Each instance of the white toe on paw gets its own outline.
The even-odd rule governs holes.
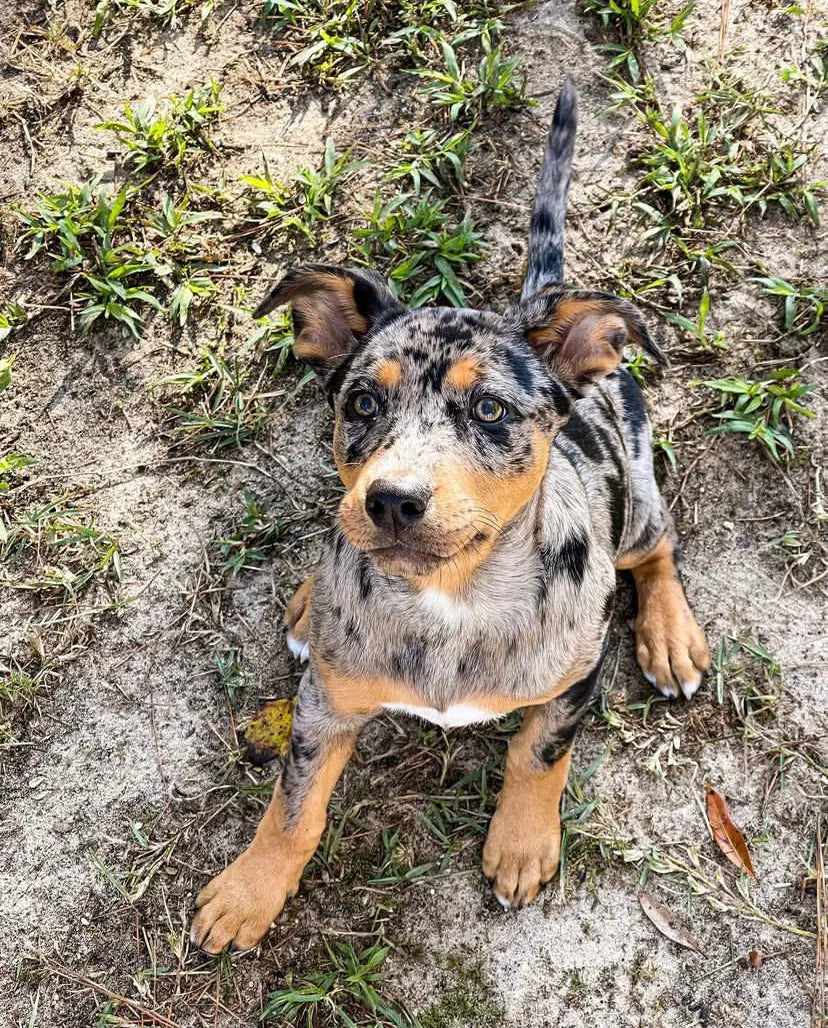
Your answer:
[[[504,910],[508,910],[511,909],[511,905],[510,901],[502,896],[497,892],[493,890],[493,895]]]
[[[681,689],[686,699],[691,699],[698,689],[702,681],[700,680],[690,680],[681,682]]]
[[[287,639],[287,646],[292,655],[302,662],[306,662],[309,659],[310,651],[309,643],[298,639],[288,632]]]

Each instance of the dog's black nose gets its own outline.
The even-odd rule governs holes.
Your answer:
[[[366,511],[373,522],[379,527],[398,533],[407,526],[422,519],[427,509],[431,494],[425,487],[377,479],[368,489],[365,500]]]

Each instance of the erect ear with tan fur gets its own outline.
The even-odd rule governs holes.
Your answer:
[[[406,309],[391,294],[381,276],[373,271],[316,264],[306,264],[293,269],[279,282],[255,310],[253,316],[258,319],[286,302],[291,302],[294,327],[293,351],[296,357],[318,369],[335,367],[350,351],[358,339],[371,329],[380,318]]]
[[[666,357],[652,339],[640,313],[634,305],[611,294],[573,290],[561,290],[539,294],[509,311],[512,317],[517,316],[531,346],[552,368],[556,375],[576,393],[583,394],[618,366],[624,346],[628,343],[640,345],[660,364],[666,364]]]

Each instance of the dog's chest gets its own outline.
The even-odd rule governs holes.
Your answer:
[[[470,602],[432,589],[413,595],[376,581],[366,597],[344,587],[343,577],[314,593],[313,648],[342,675],[371,682],[385,682],[394,686],[379,703],[388,709],[414,715],[447,729],[497,719],[524,702],[536,701],[580,665],[589,671],[603,633],[594,604],[580,601],[572,582],[563,587],[559,596],[550,594],[551,610],[539,602],[534,582],[523,575],[501,595],[483,591]]]
[[[387,702],[382,704],[383,708],[389,711],[414,716],[444,728],[452,728],[484,723],[504,716],[508,711],[494,711],[469,703],[456,703],[443,710],[433,707],[399,703]]]

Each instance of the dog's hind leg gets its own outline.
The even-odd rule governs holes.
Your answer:
[[[617,562],[618,569],[631,571],[635,582],[638,601],[638,613],[634,623],[637,659],[647,680],[665,695],[675,697],[681,692],[688,700],[697,691],[710,664],[708,647],[703,633],[688,605],[677,564],[678,552],[671,519],[665,514],[667,526],[656,543],[648,548],[628,551]]]
[[[483,850],[483,872],[491,880],[494,894],[504,908],[518,908],[532,901],[542,886],[552,878],[558,868],[560,852],[560,801],[568,777],[573,739],[580,720],[599,689],[600,661],[590,674],[544,705],[527,708],[521,729],[510,740],[504,782]]]
[[[616,562],[617,569],[632,571],[638,598],[638,615],[634,623],[638,660],[646,679],[665,695],[693,697],[711,661],[704,635],[689,608],[677,567],[678,551],[672,518],[664,504],[654,475],[651,436],[642,396],[631,375],[623,369],[614,378],[629,464],[630,512]]]

